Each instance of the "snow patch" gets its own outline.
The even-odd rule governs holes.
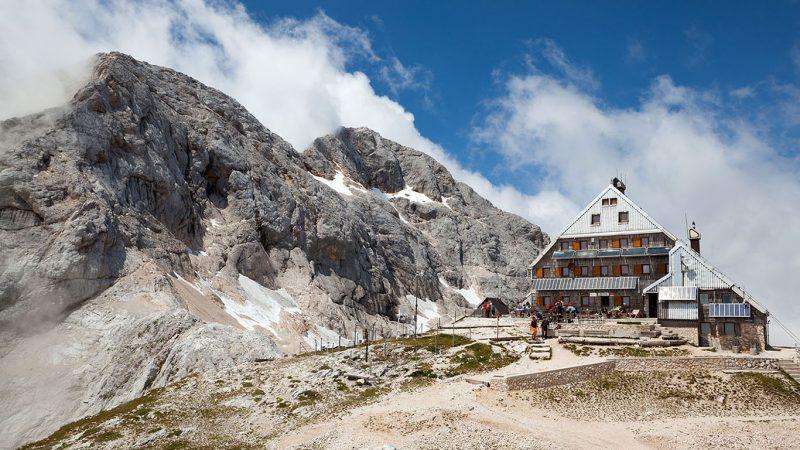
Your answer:
[[[473,286],[468,289],[456,289],[455,291],[462,295],[471,305],[476,306],[480,304],[483,300],[479,296],[477,292]]]
[[[221,223],[217,220],[212,218],[211,220],[210,218],[210,223],[213,228],[216,228],[221,227]]]
[[[315,330],[309,330],[303,338],[303,339],[310,349],[316,349],[319,344],[323,348],[329,348],[336,347],[340,342],[340,335],[336,332],[326,327],[315,325]],[[341,345],[349,345],[350,341],[342,336],[341,341]]]
[[[413,308],[416,300],[417,308],[417,320],[418,332],[422,332],[430,330],[435,321],[441,317],[441,315],[438,310],[438,305],[436,302],[426,299],[418,298],[410,294],[405,297],[410,302],[411,308]]]
[[[467,289],[456,289],[449,285],[443,277],[439,277],[439,281],[447,288],[453,289],[456,292],[462,295],[466,299],[468,303],[474,306],[479,305],[483,301],[473,286]]]
[[[364,192],[366,191],[360,184],[345,176],[341,171],[337,171],[332,181],[325,178],[312,175],[315,179],[326,185],[335,191],[343,195],[349,196],[353,196],[353,190]]]
[[[449,209],[453,210],[452,209],[452,208],[448,203],[448,201],[453,197],[448,197],[442,196],[442,204]]]
[[[245,276],[240,274],[238,279],[239,283],[239,290],[244,299],[243,303],[235,300],[220,292],[215,290],[215,292],[222,301],[226,312],[233,317],[245,328],[253,331],[257,325],[277,335],[273,325],[279,324],[282,313],[291,314],[297,314],[302,311],[285,289],[273,290],[265,287]]]
[[[423,193],[418,192],[414,190],[409,186],[406,186],[404,189],[395,193],[384,194],[391,198],[404,198],[410,201],[423,204],[428,203],[440,203],[436,202]]]

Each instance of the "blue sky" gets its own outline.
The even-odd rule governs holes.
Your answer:
[[[667,74],[680,86],[722,92],[769,83],[796,82],[799,71],[790,54],[800,38],[800,5],[796,2],[508,2],[395,2],[361,1],[333,2],[280,1],[276,2],[244,2],[257,20],[268,22],[279,16],[309,18],[321,11],[340,23],[367,30],[376,52],[384,57],[395,56],[409,66],[418,66],[430,76],[427,87],[394,92],[375,74],[375,66],[356,60],[350,66],[371,75],[376,92],[394,97],[415,115],[417,129],[456,156],[468,168],[481,171],[495,182],[509,179],[502,170],[486,170],[486,166],[501,163],[497,155],[484,151],[470,139],[474,122],[480,119],[484,102],[498,96],[498,74],[526,71],[526,57],[535,52],[537,40],[551,39],[573,62],[591,72],[598,85],[590,92],[605,104],[618,108],[634,108],[657,75]],[[731,98],[725,108],[742,109],[765,107],[775,93],[762,91],[744,102]],[[529,183],[527,176],[509,180],[521,191],[534,192],[538,187]],[[798,141],[782,142],[787,148]],[[795,131],[792,126],[783,133]]]

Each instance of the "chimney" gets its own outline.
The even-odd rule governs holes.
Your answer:
[[[693,221],[692,226],[688,231],[688,233],[691,249],[700,254],[700,241],[701,237],[700,233],[696,229],[696,225]]]
[[[614,177],[611,181],[611,184],[618,190],[623,194],[625,193],[626,187],[624,183],[618,177]]]

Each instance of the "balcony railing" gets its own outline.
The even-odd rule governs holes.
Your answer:
[[[751,314],[750,303],[708,303],[709,311],[709,317],[716,318],[722,317],[745,318],[749,318]]]

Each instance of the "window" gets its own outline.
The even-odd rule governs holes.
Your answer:
[[[600,225],[600,214],[592,214],[591,217],[591,225],[596,226],[596,225]]]
[[[620,246],[623,248],[627,248],[629,247],[628,240],[629,239],[620,239]]]
[[[589,267],[587,266],[581,266],[580,268],[580,272],[581,276],[589,276]]]
[[[630,306],[630,297],[628,296],[623,296],[622,298],[622,302],[624,306]]]
[[[561,249],[562,251],[566,251],[571,249],[571,244],[568,242],[565,241],[561,243]]]
[[[605,198],[603,199],[602,200],[602,206],[609,206],[610,204],[610,199],[606,198]]]
[[[722,303],[733,303],[733,295],[731,294],[723,294],[722,297]]]
[[[729,336],[736,336],[736,328],[735,323],[724,323],[724,335]]]
[[[630,269],[628,265],[621,265],[620,267],[621,275],[629,275],[630,273]]]
[[[602,249],[607,249],[608,247],[608,240],[602,239],[599,242],[599,248]]]
[[[628,223],[629,221],[629,213],[626,211],[622,211],[618,213],[618,219],[619,223]]]
[[[550,277],[551,275],[551,269],[549,268],[543,268],[542,271],[542,277]]]
[[[609,267],[604,265],[605,266],[601,266],[601,275],[604,276],[608,276],[609,274]]]
[[[649,274],[651,273],[650,266],[649,264],[642,264],[642,274]]]
[[[582,296],[581,301],[582,305],[585,306],[589,306],[590,302],[590,298],[587,294],[587,296]]]
[[[562,270],[562,276],[564,277],[568,277],[570,274],[570,268],[568,267],[563,267]]]
[[[701,305],[710,303],[709,302],[709,297],[708,293],[699,293],[698,298],[699,302]]]
[[[543,297],[544,303],[547,307],[548,306],[551,304],[551,297],[549,296],[545,296]]]
[[[609,202],[611,206],[616,206],[617,204],[617,198],[611,198],[610,197]]]
[[[649,237],[645,237],[641,238],[641,246],[644,247],[649,247]]]
[[[588,241],[580,241],[580,248],[581,250],[585,250],[588,249]]]

